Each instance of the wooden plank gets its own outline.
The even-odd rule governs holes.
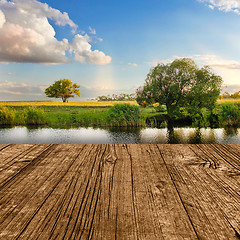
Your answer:
[[[8,166],[11,165],[12,161],[14,161],[19,155],[24,154],[24,152],[29,150],[30,149],[34,147],[35,146],[31,144],[27,144],[17,145],[11,144],[6,147],[6,146],[1,149],[0,154],[0,171],[6,167],[4,166]]]
[[[128,145],[127,147],[131,156],[132,160],[133,177],[135,206],[136,210],[136,219],[138,226],[139,239],[197,239],[196,233],[180,199],[166,167],[156,145]]]
[[[232,227],[239,235],[240,231],[240,176],[240,170],[236,169],[237,163],[237,159],[240,163],[240,159],[235,158],[232,152],[230,151],[222,145],[197,145],[195,146],[191,146],[192,151],[194,151],[200,157],[207,154],[210,161],[214,161],[218,162],[214,168],[207,169],[206,173],[209,180],[209,189],[212,189],[212,196],[217,202],[221,207],[222,211]]]
[[[28,167],[28,165],[32,165],[35,160],[38,159],[41,154],[48,149],[51,145],[33,145],[25,150],[24,150],[9,161],[9,159],[6,159],[7,163],[3,165],[0,171],[0,190],[6,184],[8,184],[13,181],[18,174],[22,171]]]
[[[132,178],[131,159],[126,149],[126,145],[111,145],[104,154],[102,159],[103,163],[102,170],[101,190],[98,205],[96,209],[96,213],[93,230],[91,234],[92,239],[138,239],[137,232],[137,225],[135,215],[134,202],[132,193],[133,189],[132,182]]]
[[[23,177],[17,186],[12,185],[10,187],[9,192],[11,193],[15,193],[14,202],[11,202],[11,210],[10,214],[4,215],[4,220],[2,224],[0,229],[2,237],[8,236],[9,239],[14,238],[20,234],[26,227],[32,219],[42,206],[48,197],[59,183],[70,167],[73,161],[75,161],[73,155],[77,153],[69,151],[72,146],[66,145],[58,145],[54,150],[47,158],[38,158],[34,165],[29,165],[26,171],[22,172]],[[24,187],[22,186],[27,186],[26,191],[18,191],[19,187]]]
[[[1,151],[6,148],[10,146],[10,144],[0,144],[0,151]]]
[[[195,228],[199,239],[238,239],[238,234],[226,216],[225,208],[231,206],[228,212],[234,214],[234,210],[239,215],[238,205],[226,195],[229,193],[224,189],[224,185],[212,177],[216,174],[215,172],[216,168],[214,166],[220,165],[220,159],[215,157],[215,159],[206,156],[202,157],[197,156],[189,147],[189,145],[170,145],[166,146],[162,145],[157,145],[160,151],[177,189],[184,205]],[[204,161],[209,161],[210,165],[203,164]],[[191,145],[191,148],[197,148],[197,145]],[[212,163],[216,160],[215,164]]]
[[[79,178],[86,173],[85,169],[82,167],[87,163],[84,163],[85,157],[89,154],[89,150],[93,148],[93,146],[86,146],[82,145],[80,146],[76,146],[75,149],[72,147],[70,148],[71,152],[74,152],[74,156],[70,156],[75,160],[68,159],[72,161],[70,161],[69,167],[67,171],[61,180],[53,190],[37,213],[34,216],[34,217],[26,228],[19,237],[19,239],[48,239],[53,238],[55,233],[58,237],[61,233],[64,234],[67,229],[67,223],[71,210],[72,202],[77,194],[78,188],[81,187],[82,182]]]

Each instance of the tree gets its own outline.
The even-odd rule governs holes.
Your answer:
[[[74,84],[68,79],[60,79],[62,80],[54,81],[56,82],[44,90],[47,97],[54,98],[61,98],[63,102],[66,102],[68,98],[74,97],[74,94],[80,97],[80,92],[79,90],[80,86],[75,83]]]
[[[220,93],[222,81],[222,77],[213,74],[208,66],[199,69],[193,60],[188,58],[181,58],[183,59],[178,59],[169,64],[160,64],[150,70],[150,71],[146,78],[144,86],[137,89],[136,94],[136,99],[139,105],[144,106],[151,105],[154,103],[158,103],[161,105],[165,104],[167,108],[168,120],[171,121],[174,117],[175,112],[179,110],[180,107],[184,107],[191,110],[198,111],[205,107],[212,109],[216,102]]]

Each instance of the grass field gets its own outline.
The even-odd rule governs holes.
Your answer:
[[[136,101],[121,101],[123,102],[115,101],[92,102],[88,101],[76,102],[61,103],[63,102],[41,101],[24,102],[20,101],[12,102],[0,102],[0,107],[7,107],[6,109],[12,110],[15,117],[11,125],[26,125],[26,112],[29,107],[34,107],[35,111],[43,112],[44,123],[48,126],[60,126],[64,127],[79,126],[91,126],[108,127],[111,125],[108,120],[108,112],[110,107],[116,104],[123,103],[128,103],[132,105],[138,105]],[[148,107],[144,108],[140,107],[141,114],[141,118],[139,122],[138,126],[145,126],[146,124],[152,126],[156,126],[160,121],[160,124],[166,120],[166,112],[158,113],[154,107]],[[240,107],[240,99],[235,100],[231,99],[218,100],[218,109],[221,109],[221,104],[232,103],[237,103]],[[33,115],[34,117],[34,113],[31,113],[29,119],[30,122]],[[34,119],[38,120],[37,115]],[[9,121],[5,119],[5,123]]]
[[[109,126],[107,118],[109,108],[116,104],[124,103],[128,103],[132,105],[138,105],[136,101],[115,101],[93,102],[67,102],[69,103],[55,102],[36,101],[28,102],[12,102],[0,102],[0,107],[6,107],[13,110],[15,113],[15,119],[12,125],[25,125],[24,120],[24,113],[28,107],[33,107],[40,110],[44,111],[45,122],[47,126],[67,126],[65,127],[74,126],[100,126],[105,127]],[[141,120],[139,121],[139,125],[144,125],[146,118],[155,116],[156,112],[152,106],[147,108],[141,108]]]

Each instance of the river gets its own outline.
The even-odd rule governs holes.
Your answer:
[[[0,144],[55,144],[133,144],[138,144],[157,143],[162,144],[169,143],[173,144],[188,143],[207,143],[230,144],[240,144],[240,129],[232,128],[201,128],[181,127],[177,127],[170,130],[166,128],[146,128],[140,129],[134,128],[122,129],[81,128],[71,128],[67,129],[55,128],[38,128],[16,127],[11,128],[0,128]]]

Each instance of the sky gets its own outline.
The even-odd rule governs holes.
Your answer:
[[[146,76],[152,67],[159,63],[168,63],[177,58],[188,57],[192,58],[200,66],[209,65],[215,73],[221,75],[224,81],[223,91],[235,92],[240,90],[240,0],[171,0],[167,1],[157,0],[67,0],[42,0],[0,0],[0,100],[46,100],[44,89],[59,79],[67,78],[80,85],[81,97],[74,100],[85,100],[112,93],[134,93],[136,88],[144,84]]]

